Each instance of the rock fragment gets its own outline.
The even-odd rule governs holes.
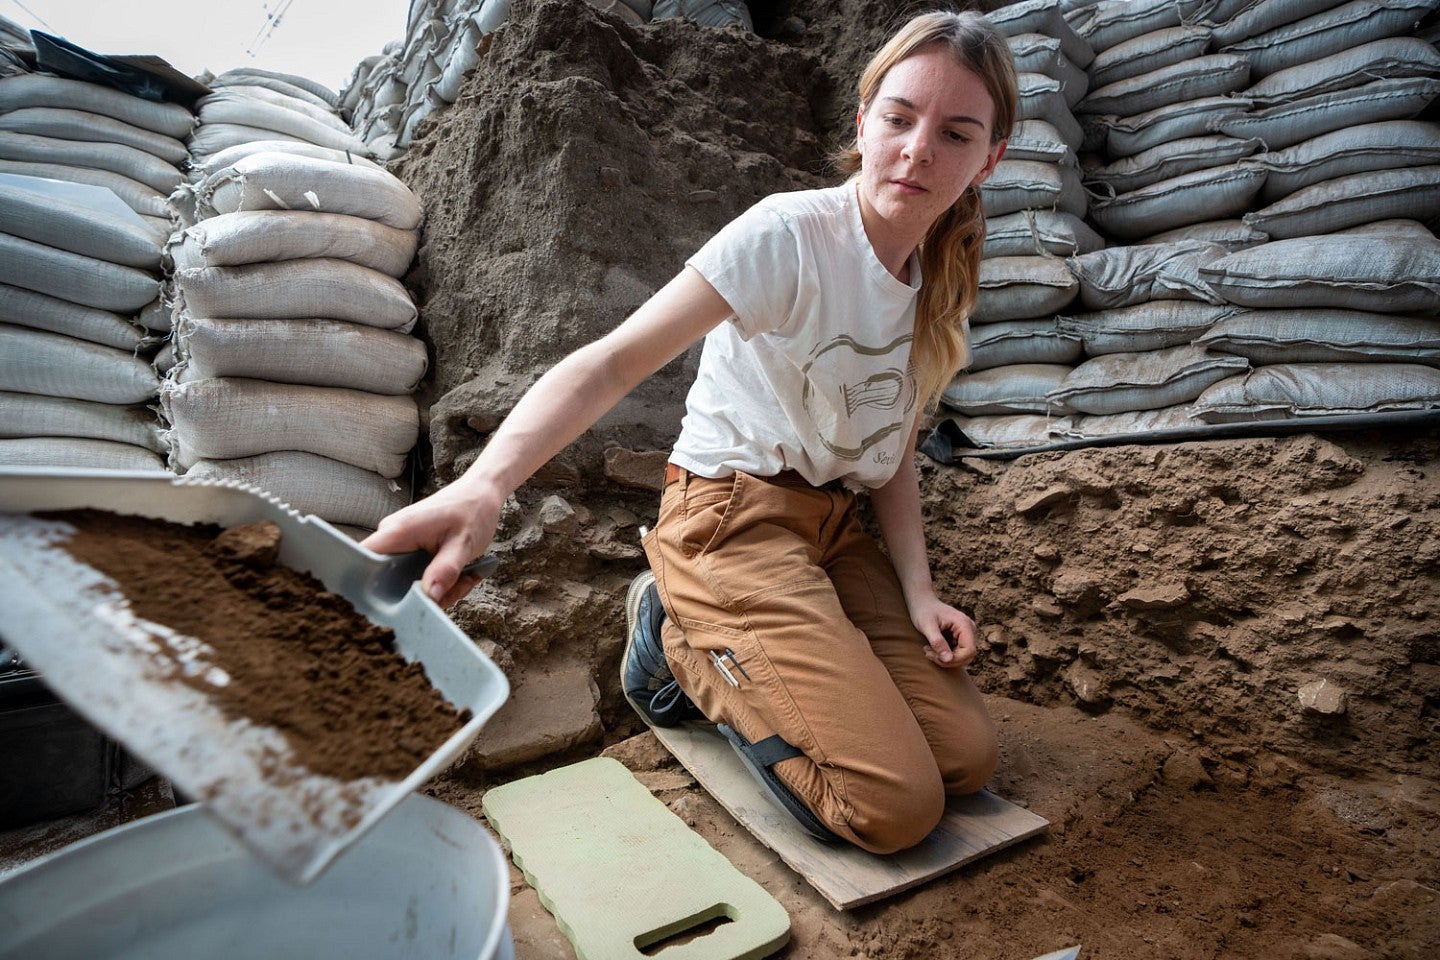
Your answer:
[[[1191,593],[1183,583],[1170,583],[1134,589],[1119,596],[1118,601],[1127,608],[1138,610],[1170,609],[1184,605],[1190,601]]]
[[[605,451],[604,471],[607,478],[619,485],[658,492],[663,489],[668,452],[659,450],[639,452],[613,445]]]
[[[1333,716],[1344,715],[1348,709],[1348,695],[1343,688],[1326,679],[1305,683],[1298,689],[1298,697],[1303,711],[1309,714]]]

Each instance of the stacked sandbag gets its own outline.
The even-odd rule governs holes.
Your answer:
[[[978,301],[970,319],[971,364],[947,387],[941,400],[978,444],[1001,445],[1042,443],[1052,409],[1047,396],[1066,377],[1083,352],[1079,338],[1057,328],[1057,315],[1075,299],[1080,288],[1064,258],[1101,249],[1104,241],[1084,223],[1087,199],[1081,186],[1077,153],[1085,136],[1070,109],[1086,95],[1088,81],[1084,69],[1092,57],[1088,45],[1065,24],[1059,0],[1028,0],[987,14],[1006,37],[1016,64],[1019,93],[1017,120],[1004,157],[980,191],[986,218],[986,241],[980,268]]]
[[[233,147],[260,142],[283,142],[296,143],[363,157],[370,151],[339,113],[339,94],[307,78],[255,68],[238,68],[204,79],[213,92],[197,101],[198,123],[188,144],[192,164],[205,168],[216,154]]]
[[[1199,268],[1200,276],[1224,302],[1245,309],[1215,326],[1196,341],[1213,352],[1245,357],[1256,366],[1250,374],[1218,382],[1193,401],[1192,414],[1205,422],[1220,423],[1322,415],[1329,416],[1440,408],[1440,241],[1413,220],[1375,224],[1337,234],[1279,240],[1220,258]]]
[[[8,18],[0,16],[0,77],[16,75],[31,72],[36,59],[36,51],[27,30]]]
[[[158,378],[147,358],[155,342],[134,319],[160,294],[161,239],[142,219],[107,195],[118,211],[46,192],[46,182],[23,177],[0,178],[0,350],[0,464],[164,470],[158,422],[150,406],[158,393]]]
[[[34,73],[0,78],[0,173],[47,178],[106,187],[151,224],[158,237],[168,234],[172,224],[166,197],[182,181],[180,166],[189,156],[184,143],[194,124],[194,116],[183,106],[146,100],[109,87],[50,75]]]
[[[410,334],[417,309],[398,280],[414,258],[422,212],[417,198],[396,177],[374,166],[280,152],[259,152],[208,175],[192,191],[197,222],[173,237],[167,251],[173,264],[175,361],[162,386],[161,405],[169,427],[172,466],[190,475],[251,483],[331,522],[369,529],[408,500],[408,489],[399,482],[418,435],[419,413],[412,394],[428,367],[425,346]]]
[[[1166,240],[1199,239],[1228,243],[1256,242],[1237,221],[1250,206],[1264,179],[1263,171],[1244,161],[1263,147],[1259,138],[1216,135],[1214,124],[1221,119],[1242,114],[1248,105],[1234,95],[1249,86],[1250,66],[1244,55],[1216,50],[1212,27],[1196,18],[1215,9],[1215,0],[1108,0],[1076,12],[1070,20],[1096,51],[1090,69],[1091,91],[1075,110],[1093,119],[1104,135],[1097,138],[1097,155],[1086,160],[1085,182],[1092,195],[1090,218],[1105,237],[1130,243],[1159,235]]]

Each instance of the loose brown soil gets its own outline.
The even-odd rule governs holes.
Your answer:
[[[401,780],[468,720],[468,711],[458,713],[428,681],[419,663],[408,663],[395,649],[393,631],[369,623],[347,600],[326,590],[316,578],[276,563],[281,532],[272,522],[221,530],[217,525],[187,525],[86,509],[45,514],[75,527],[76,533],[61,545],[73,556],[116,582],[136,616],[202,641],[213,651],[203,658],[229,676],[228,684],[213,686],[192,672],[175,671],[174,678],[206,693],[227,713],[282,732],[299,764],[313,772],[345,781],[371,776]]]

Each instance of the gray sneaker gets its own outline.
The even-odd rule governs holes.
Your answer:
[[[622,687],[628,701],[649,724],[662,727],[676,726],[687,719],[700,719],[702,715],[674,678],[666,659],[660,637],[665,615],[658,593],[653,572],[645,570],[632,581],[626,597],[626,640],[621,663]]]

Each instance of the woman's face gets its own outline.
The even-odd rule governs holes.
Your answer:
[[[1004,144],[991,144],[995,106],[980,77],[960,64],[945,46],[933,45],[908,56],[888,71],[868,108],[857,115],[858,142],[862,160],[860,189],[863,203],[890,229],[918,243],[931,224],[957,201],[967,187],[983,182],[1003,154]]]

